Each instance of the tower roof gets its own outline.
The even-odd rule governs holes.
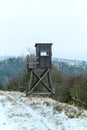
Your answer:
[[[38,45],[52,45],[54,43],[37,43],[36,42],[35,47]]]

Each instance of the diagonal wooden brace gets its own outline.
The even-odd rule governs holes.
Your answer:
[[[47,75],[49,72],[49,70],[45,70],[40,77],[34,72],[33,72],[37,79],[37,80],[33,85],[31,88],[32,89],[34,85],[35,87],[36,82],[38,86],[39,82],[40,82],[44,85],[42,86],[45,86],[49,92],[51,92],[53,91],[49,88],[50,86],[49,87],[42,81],[46,74]]]
[[[46,69],[40,76],[40,78],[33,70],[32,72],[35,76],[37,79],[35,83],[30,87],[30,92],[28,93],[32,93],[33,91],[37,86],[40,82],[44,85],[49,92],[53,93],[53,91],[42,81],[45,76],[49,73],[49,69]]]

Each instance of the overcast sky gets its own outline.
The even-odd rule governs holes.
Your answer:
[[[49,43],[49,42],[53,43],[52,49],[53,51],[53,57],[82,60],[87,60],[87,0],[0,0],[0,55],[27,55],[27,54],[30,49],[32,51],[36,48],[34,47],[35,43]]]

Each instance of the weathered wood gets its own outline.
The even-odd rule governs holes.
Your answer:
[[[52,93],[48,92],[32,92],[32,94],[36,94],[36,95],[40,94],[41,95],[50,95]]]
[[[52,48],[52,43],[37,43],[35,44],[36,50],[36,57],[39,57],[35,60],[39,63],[36,65],[36,68],[51,68],[51,63],[52,51],[51,46]]]
[[[54,94],[51,80],[50,73],[50,69],[46,69],[41,73],[43,74],[39,75],[33,70],[31,71],[30,80],[29,87],[28,91],[29,95],[33,93],[34,93],[35,88],[39,85],[40,82],[43,86],[44,87],[45,87],[50,94]],[[43,80],[47,75],[48,79],[48,87]],[[34,75],[37,79],[34,83],[32,79],[33,77]],[[43,93],[41,92],[39,92],[37,93],[39,94]],[[44,94],[47,92],[43,92],[44,93]],[[35,91],[35,93],[36,93],[36,92]]]
[[[30,58],[32,59],[28,59],[31,57],[27,56],[27,67],[28,71],[29,69],[31,70],[30,79],[29,85],[27,90],[26,93],[26,94],[30,94],[29,95],[33,93],[34,93],[35,88],[39,86],[40,83],[42,87],[45,87],[44,91],[48,91],[49,92],[48,93],[53,94],[54,94],[54,92],[51,76],[51,62],[52,52],[52,48],[51,50],[52,43],[37,43],[35,44],[36,50],[36,57],[33,58],[35,59]],[[35,92],[35,93],[42,94],[40,93],[46,94],[47,92]],[[42,73],[39,73],[39,71],[41,71],[42,69]],[[38,73],[37,71],[38,68]],[[34,79],[35,77],[35,81]],[[45,82],[46,80],[46,84]]]
[[[44,81],[42,81],[45,76],[45,73],[47,74],[48,73],[50,72],[46,70],[45,73],[43,73],[44,74],[44,77],[42,79],[40,77],[42,77],[42,75],[40,77],[38,77],[38,75],[36,73],[34,73],[37,78],[37,81],[36,82],[38,82],[40,80],[44,87],[45,86],[47,88],[47,90],[51,92],[51,90],[50,87],[47,86],[44,82]],[[46,71],[48,72],[46,73]],[[49,82],[49,81],[48,81]],[[36,84],[36,83],[35,83]],[[50,85],[49,86],[50,86]],[[33,86],[32,87],[33,87]]]

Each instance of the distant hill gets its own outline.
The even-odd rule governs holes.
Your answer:
[[[0,56],[0,61],[2,61],[7,59],[11,56]]]
[[[27,70],[26,63],[26,57],[10,57],[6,56],[2,57],[1,55],[0,60],[0,83],[5,85],[6,84],[7,84],[9,80],[16,77],[20,75],[23,75],[26,70]],[[54,58],[52,62],[53,64],[54,65],[55,65],[58,70],[62,72],[66,75],[70,76],[75,75],[81,75],[87,73],[87,61],[85,61],[71,60],[56,58]],[[54,74],[55,76],[55,73],[56,72],[52,71]]]
[[[71,60],[67,59],[55,58],[53,59],[53,63],[57,66],[59,70],[63,71],[65,74],[70,75],[78,75],[87,73],[87,61]]]
[[[22,74],[23,74],[26,67],[25,68],[26,64],[26,58],[22,57],[8,57],[4,56],[6,57],[0,57],[0,83],[6,84],[7,82],[8,84],[9,79],[10,79],[17,76],[17,75]]]

